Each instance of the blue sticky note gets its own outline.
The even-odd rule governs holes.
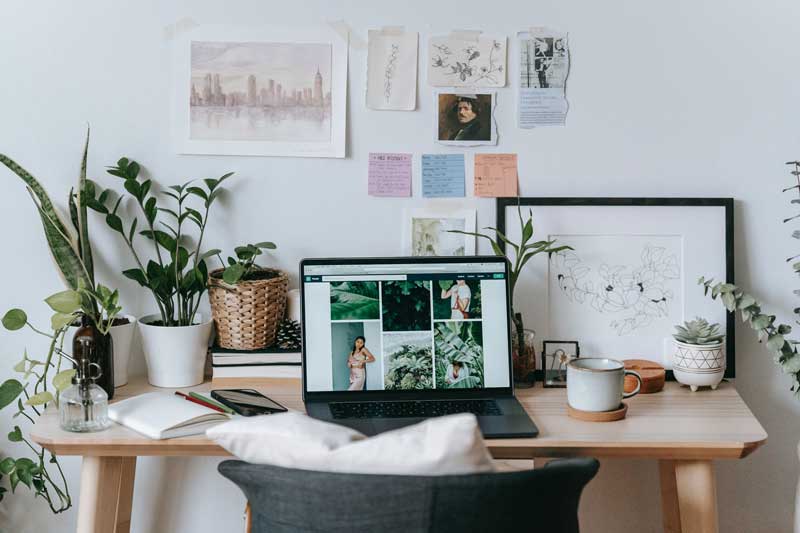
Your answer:
[[[421,159],[422,189],[423,197],[435,198],[440,197],[465,197],[465,165],[464,154],[423,154]]]

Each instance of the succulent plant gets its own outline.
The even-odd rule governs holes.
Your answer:
[[[725,335],[719,331],[720,325],[716,323],[712,324],[702,318],[698,317],[693,320],[685,322],[683,326],[679,325],[675,326],[677,332],[672,335],[677,341],[694,345],[713,345],[721,342]]]

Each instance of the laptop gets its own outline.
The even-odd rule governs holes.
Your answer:
[[[484,436],[496,438],[535,437],[539,432],[514,395],[510,339],[509,275],[507,260],[496,256],[429,257],[304,259],[300,265],[303,332],[302,346],[303,396],[309,416],[336,423],[372,435],[416,423],[431,417],[464,412],[475,413]]]

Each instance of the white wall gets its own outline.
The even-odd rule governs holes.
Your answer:
[[[163,28],[185,16],[200,22],[284,24],[344,18],[362,38],[370,28],[401,23],[420,32],[422,37],[456,28],[478,28],[510,35],[533,25],[550,25],[570,31],[573,63],[569,84],[570,111],[567,128],[520,131],[514,127],[515,93],[509,88],[499,92],[500,151],[518,152],[523,195],[728,196],[736,197],[736,275],[787,321],[797,300],[789,292],[799,284],[783,261],[798,251],[781,219],[793,211],[779,189],[788,183],[784,161],[800,157],[797,99],[800,3],[787,0],[676,0],[671,2],[535,0],[475,2],[305,0],[301,2],[217,1],[60,2],[12,0],[0,7],[0,150],[26,165],[61,202],[76,176],[85,122],[93,126],[90,173],[106,185],[119,185],[102,170],[123,154],[140,160],[162,185],[236,170],[229,197],[217,208],[208,244],[228,248],[245,241],[269,239],[279,243],[278,265],[294,274],[299,257],[318,255],[394,254],[399,251],[401,210],[405,205],[423,205],[419,195],[410,201],[366,197],[366,168],[368,151],[439,151],[431,139],[432,91],[421,78],[418,112],[368,112],[364,106],[365,54],[361,49],[350,51],[347,160],[180,156],[171,150],[168,132],[169,56]],[[765,350],[742,327],[737,348],[738,389],[771,435],[767,446],[745,461],[719,463],[718,489],[722,531],[787,531],[791,522],[800,408]],[[216,459],[141,459],[138,464],[133,526],[134,531],[215,531],[238,523],[244,498],[215,472]],[[2,308],[21,306],[42,324],[49,314],[40,299],[61,288],[45,247],[37,217],[21,182],[2,170],[3,193],[0,197]],[[587,491],[583,505],[584,531],[659,531],[657,468],[653,462],[604,461],[600,474]],[[116,273],[131,261],[98,218],[93,231],[101,278],[122,288],[127,311],[140,315],[153,309],[148,297]],[[0,529],[15,531],[73,531],[76,510],[54,519],[41,503],[21,494],[0,503]],[[8,378],[24,347],[44,349],[31,335],[2,333],[1,379]],[[492,200],[466,201],[477,205],[481,225],[495,220]],[[79,460],[63,458],[73,494],[78,492]],[[3,436],[11,423],[9,409],[0,413]],[[2,453],[21,453],[20,449],[2,441]]]

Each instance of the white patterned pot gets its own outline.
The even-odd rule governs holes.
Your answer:
[[[175,388],[196,385],[203,382],[205,364],[208,348],[208,342],[212,331],[213,321],[210,319],[204,322],[198,313],[196,324],[191,326],[167,327],[152,325],[151,322],[161,319],[159,315],[151,315],[140,318],[138,322],[144,355],[147,365],[149,383],[157,387]]]
[[[725,373],[726,359],[725,345],[724,341],[711,345],[697,345],[680,342],[675,339],[672,370],[677,381],[690,387],[692,391],[696,391],[700,386],[709,386],[713,389],[717,388]]]

